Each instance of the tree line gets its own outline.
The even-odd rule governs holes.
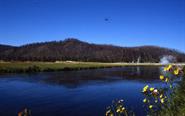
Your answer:
[[[58,61],[81,61],[90,62],[88,61],[97,62],[149,62],[159,62],[162,57],[166,55],[171,55],[175,57],[177,62],[185,62],[185,54],[181,52],[171,49],[154,46],[129,47],[123,47],[111,45],[103,45],[93,44],[81,41],[73,38],[70,38],[63,41],[54,41],[50,42],[34,43],[25,45],[17,47],[2,45],[0,45],[0,60],[7,61],[53,61],[51,62]]]

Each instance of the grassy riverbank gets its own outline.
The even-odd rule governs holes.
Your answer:
[[[75,70],[87,69],[102,68],[116,67],[129,66],[160,66],[163,64],[157,63],[109,63],[91,62],[83,62],[65,61],[60,61],[56,62],[0,62],[0,73],[16,73],[33,72],[42,72],[57,71],[61,71],[66,70],[64,71]]]
[[[51,62],[1,62],[0,65],[0,72],[3,73],[13,73],[30,72],[43,72],[54,71],[58,71],[67,70],[65,71],[72,70],[88,69],[95,68],[102,68],[106,67],[121,66],[117,64],[102,63],[98,63],[84,62],[55,62],[57,63]]]

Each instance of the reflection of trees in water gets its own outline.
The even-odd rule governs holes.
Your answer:
[[[46,83],[63,85],[65,86],[74,87],[78,86],[82,84],[97,82],[111,82],[123,80],[133,80],[141,82],[152,82],[152,80],[154,80],[158,79],[160,72],[159,67],[153,67],[149,66],[147,67],[142,66],[144,67],[131,67],[113,68],[98,69],[90,70],[72,71],[66,71],[51,73],[45,73],[46,79],[45,77],[42,81]]]

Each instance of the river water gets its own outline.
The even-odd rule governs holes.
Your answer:
[[[27,74],[8,74],[0,75],[0,116],[16,116],[18,112],[26,108],[30,109],[32,113],[32,116],[104,116],[106,111],[106,107],[112,104],[112,100],[119,99],[124,99],[125,106],[130,110],[132,110],[137,116],[141,116],[146,115],[146,111],[144,110],[142,101],[144,97],[141,92],[143,87],[147,84],[151,86],[158,87],[162,87],[166,86],[159,80],[160,71],[160,67],[153,66],[147,66],[137,67],[129,66],[131,67],[111,68],[97,69],[74,71],[48,72]]]

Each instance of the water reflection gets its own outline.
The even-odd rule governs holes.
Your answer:
[[[49,84],[62,85],[66,87],[74,88],[85,84],[94,83],[102,83],[100,82],[107,83],[114,82],[124,80],[131,80],[141,82],[155,83],[157,81],[158,83],[158,79],[160,72],[161,74],[161,68],[156,66],[156,67],[147,66],[137,67],[130,66],[128,67],[113,68],[95,69],[86,70],[74,71],[69,71],[53,72],[49,72],[29,74],[5,75],[1,75],[0,78],[4,78],[3,77],[7,78],[18,77],[18,78],[23,80],[24,81],[28,81],[32,82],[32,81],[36,82]]]
[[[158,67],[124,67],[120,68],[112,68],[98,69],[90,70],[72,71],[48,73],[39,74],[41,78],[42,77],[43,77],[41,81],[45,83],[52,84],[62,85],[68,87],[76,87],[85,84],[87,84],[95,82],[95,83],[99,82],[99,83],[103,82],[103,83],[107,82],[112,82],[124,80],[132,80],[142,82],[152,82],[159,81],[156,79],[158,79],[160,72],[160,68]]]
[[[138,67],[132,66],[129,66],[125,67],[113,68],[95,69],[85,70],[75,71],[71,71],[51,72],[37,73],[31,74],[27,74],[7,75],[1,75],[0,78],[10,78],[15,79],[15,77],[18,77],[20,80],[32,82],[36,82],[50,84],[61,85],[66,87],[73,88],[86,84],[95,83],[102,83],[100,82],[107,83],[114,82],[124,80],[130,80],[147,83],[154,83],[159,80],[157,80],[161,72],[161,68],[156,66],[155,67],[147,66]]]

